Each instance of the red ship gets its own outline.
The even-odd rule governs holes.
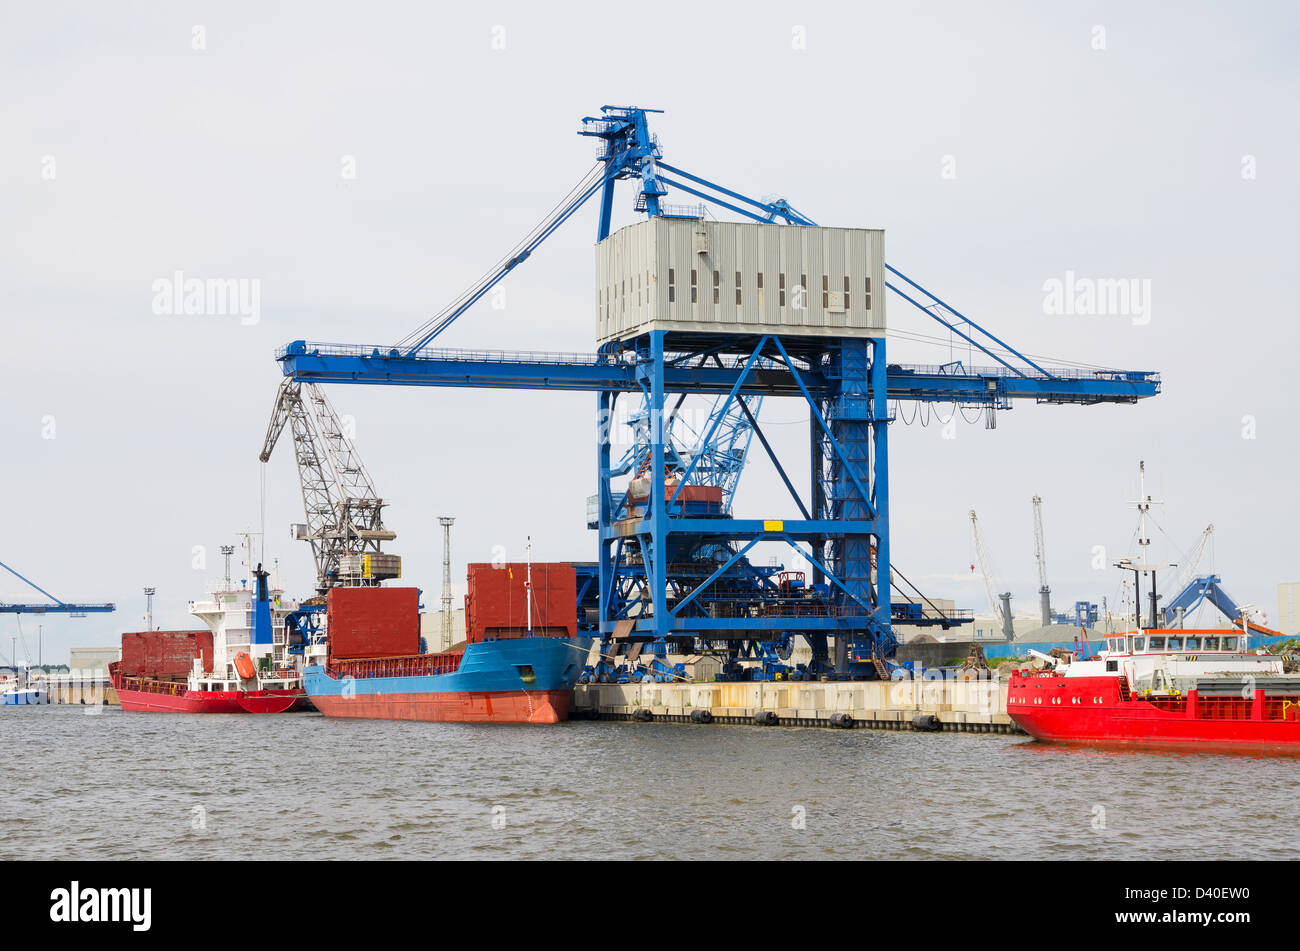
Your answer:
[[[303,700],[304,693],[301,687],[282,689],[228,689],[224,690],[192,689],[186,681],[171,681],[148,677],[124,677],[115,669],[119,665],[115,663],[110,666],[110,678],[118,694],[122,709],[127,711],[195,713],[280,713],[288,711]],[[296,671],[292,679],[297,680]]]
[[[1080,660],[1060,650],[1054,656],[1036,655],[1047,668],[1012,673],[1006,709],[1011,719],[1037,740],[1121,747],[1147,746],[1213,751],[1278,752],[1300,754],[1300,674],[1289,670],[1290,664],[1283,656],[1248,653],[1246,636],[1239,629],[1171,629],[1145,628],[1109,637],[1096,659]]]
[[[110,678],[123,710],[143,712],[203,713],[283,713],[295,708],[309,709],[300,672],[288,650],[287,635],[283,633],[283,617],[296,606],[269,584],[269,574],[258,565],[254,572],[254,586],[234,588],[229,581],[213,592],[213,601],[191,602],[190,612],[208,624],[208,630],[131,632],[122,634],[122,660],[109,665]]]
[[[1013,672],[1008,689],[1007,713],[1015,723],[1038,740],[1096,745],[1168,747],[1193,750],[1300,753],[1300,675],[1286,657],[1248,650],[1251,632],[1277,642],[1282,634],[1255,623],[1226,596],[1211,601],[1240,628],[1183,629],[1181,609],[1172,625],[1167,615],[1161,626],[1156,587],[1157,571],[1171,566],[1151,562],[1145,553],[1151,543],[1146,521],[1153,501],[1145,492],[1145,464],[1140,465],[1139,498],[1132,503],[1139,512],[1138,543],[1144,554],[1140,559],[1122,558],[1115,566],[1134,573],[1134,626],[1130,631],[1109,635],[1097,658],[1080,659],[1075,651],[1059,648],[1049,655],[1030,650],[1039,669]],[[1141,624],[1142,576],[1150,578],[1148,624]]]

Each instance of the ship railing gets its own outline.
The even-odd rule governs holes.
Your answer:
[[[415,354],[408,354],[407,349],[392,346],[354,345],[310,342],[304,355],[373,358],[382,359],[392,357],[424,361],[444,361],[494,363],[524,363],[546,365],[588,366],[624,362],[625,358],[620,355],[549,351],[482,350],[466,349],[426,348]],[[277,350],[276,360],[281,360],[290,355],[290,347],[284,346]]]
[[[162,681],[137,677],[122,677],[121,682],[123,689],[173,696],[183,696],[188,689],[188,681]]]
[[[448,653],[416,655],[388,658],[332,659],[327,666],[327,673],[334,678],[351,677],[355,679],[365,679],[385,677],[403,677],[453,673],[459,669],[463,656],[462,651]]]

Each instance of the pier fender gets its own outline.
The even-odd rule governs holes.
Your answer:
[[[754,715],[753,722],[757,725],[768,726],[777,725],[779,720],[775,712],[771,711],[760,711]]]
[[[643,708],[638,708],[632,712],[632,719],[639,722],[648,722],[653,721],[654,715],[650,710]]]
[[[932,714],[917,714],[912,721],[912,726],[914,730],[926,732],[931,732],[940,731],[942,724],[938,717]]]
[[[693,709],[690,714],[690,719],[692,722],[704,724],[712,723],[714,718],[712,714],[709,710],[701,709]]]
[[[844,728],[852,728],[854,725],[854,719],[850,713],[833,713],[829,719],[830,724],[835,727]]]

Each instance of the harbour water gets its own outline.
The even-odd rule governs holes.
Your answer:
[[[669,858],[1133,859],[1287,859],[1295,846],[1286,824],[1293,802],[1294,758],[1096,751],[1045,746],[1022,736],[579,721],[550,727],[330,720],[317,714],[258,716],[136,714],[115,708],[47,707],[6,709],[0,719],[7,788],[0,811],[0,858],[168,859]]]

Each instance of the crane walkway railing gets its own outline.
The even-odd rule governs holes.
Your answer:
[[[290,356],[334,356],[426,362],[475,362],[509,364],[528,364],[566,366],[586,366],[630,363],[629,361],[599,354],[552,351],[450,349],[425,348],[413,354],[392,345],[379,346],[319,343],[306,343],[303,350],[292,344],[279,348],[276,355],[278,361]]]
[[[293,356],[351,357],[420,362],[518,364],[549,366],[634,366],[633,356],[625,351],[615,355],[559,351],[504,350],[498,349],[426,348],[414,354],[393,346],[298,342],[277,349],[277,360]],[[1003,378],[1013,375],[1005,366],[969,366],[962,364],[904,364],[890,362],[890,374],[905,374],[918,376]],[[1134,371],[1069,367],[1049,367],[1051,378],[1062,380],[1159,380],[1159,374],[1153,371]],[[744,357],[722,357],[723,368],[732,363],[743,364]]]

